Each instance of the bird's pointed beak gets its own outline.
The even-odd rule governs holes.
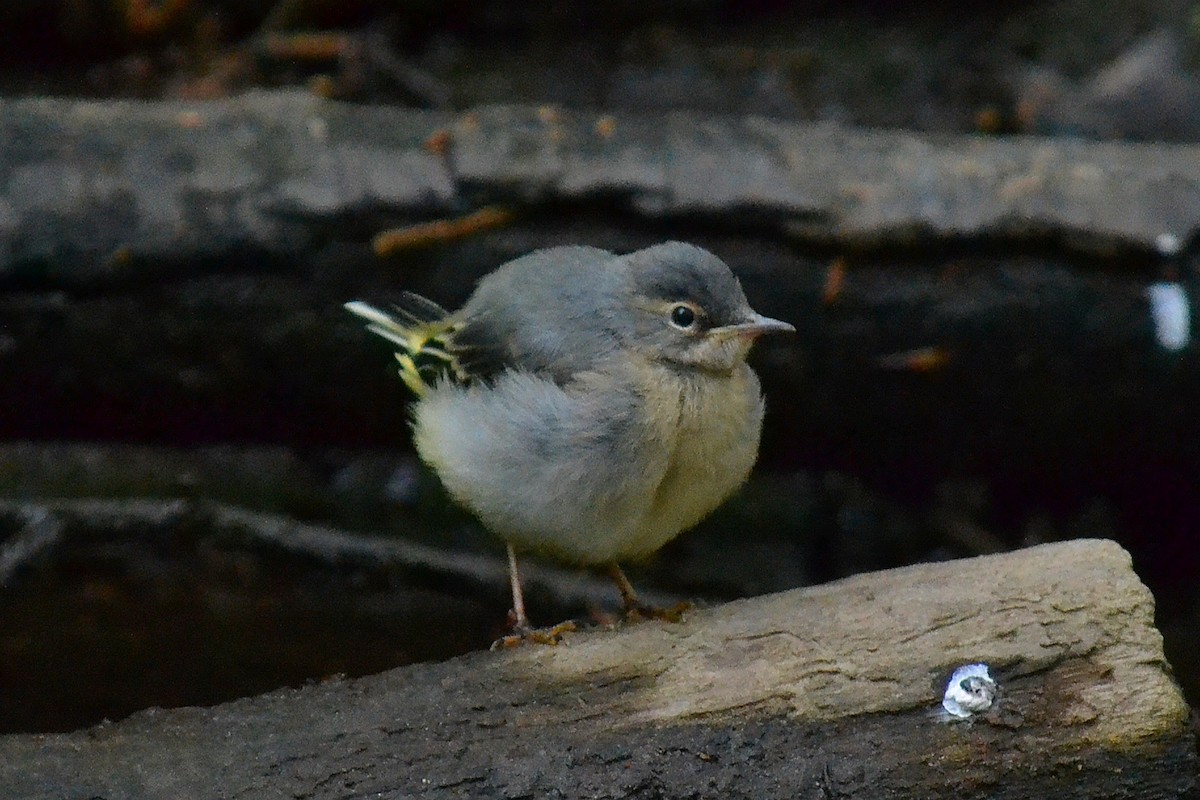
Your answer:
[[[715,329],[712,332],[730,336],[735,335],[751,339],[767,333],[780,332],[795,332],[794,326],[788,323],[753,313],[749,318],[742,322]]]

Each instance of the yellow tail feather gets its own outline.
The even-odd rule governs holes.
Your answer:
[[[454,323],[445,317],[430,321],[423,321],[402,309],[397,310],[412,321],[402,322],[396,317],[359,300],[344,304],[346,310],[367,321],[367,329],[392,343],[397,349],[395,356],[400,366],[399,373],[405,384],[419,397],[425,393],[433,380],[433,376],[427,377],[427,373],[437,374],[448,369],[455,378],[462,379],[463,372],[456,359],[445,347],[447,336],[454,330]],[[418,364],[420,358],[430,358],[439,363],[432,364]]]

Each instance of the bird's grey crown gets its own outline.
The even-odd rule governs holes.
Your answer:
[[[700,307],[707,314],[709,326],[714,327],[744,322],[751,309],[738,280],[722,260],[710,252],[694,245],[672,241],[637,251],[626,256],[635,290],[646,297],[664,301],[687,301]]]
[[[666,242],[621,257],[599,248],[577,246],[546,248],[511,261],[484,278],[463,308],[454,315],[458,324],[449,347],[471,379],[488,380],[510,368],[545,375],[562,385],[629,344],[628,337],[640,329],[634,298],[655,301],[688,301],[704,309],[709,327],[739,323],[752,313],[739,283],[725,263],[704,249],[680,242]]]

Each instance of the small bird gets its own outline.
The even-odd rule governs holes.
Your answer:
[[[628,617],[662,614],[642,604],[617,562],[645,558],[708,515],[745,481],[757,457],[764,407],[759,381],[745,360],[757,336],[794,327],[754,312],[730,268],[714,254],[688,243],[668,242],[624,255],[582,245],[542,249],[508,262],[482,279],[464,306],[453,314],[417,294],[405,293],[392,314],[355,300],[344,307],[396,347],[401,377],[418,398],[411,412],[417,452],[436,472],[452,496],[507,543],[513,602],[513,635],[500,642],[553,641],[571,625],[535,630],[527,617],[517,570],[517,551],[545,554],[574,565],[606,568],[620,592]]]

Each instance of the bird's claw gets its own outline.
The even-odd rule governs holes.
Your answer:
[[[637,603],[626,607],[624,613],[624,620],[629,623],[635,623],[650,620],[658,620],[676,623],[681,621],[686,613],[694,608],[694,603],[683,601],[668,607],[660,607]]]
[[[534,628],[528,625],[514,625],[511,633],[496,640],[491,647],[493,651],[521,646],[527,644],[558,645],[564,634],[576,631],[578,626],[572,621],[568,620],[546,628]]]

